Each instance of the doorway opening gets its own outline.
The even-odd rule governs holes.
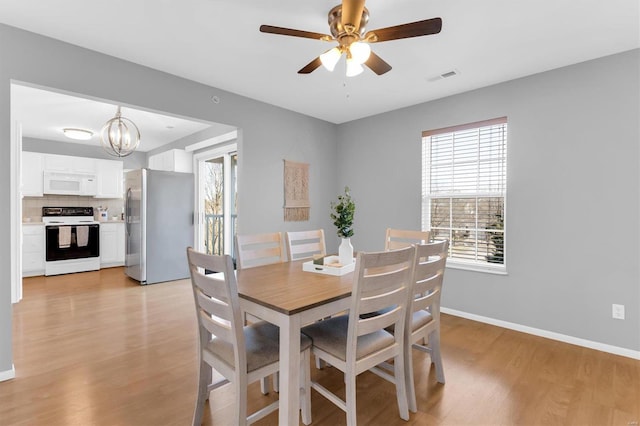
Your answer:
[[[112,220],[124,211],[124,194],[116,190],[96,196],[82,195],[61,195],[45,191],[42,177],[45,170],[80,170],[91,163],[91,173],[107,175],[111,168],[102,167],[98,173],[97,163],[122,161],[122,171],[111,172],[108,182],[115,188],[122,172],[144,168],[193,173],[193,157],[195,153],[229,140],[219,136],[232,133],[238,137],[235,126],[197,119],[106,99],[102,99],[22,81],[11,81],[11,142],[10,146],[11,164],[11,303],[18,303],[22,298],[23,277],[45,275],[45,241],[42,223],[42,207],[47,206],[91,207],[96,211],[103,209],[112,212],[106,219]],[[107,154],[101,146],[99,129],[113,114],[117,105],[126,107],[127,114],[136,124],[144,135],[144,140],[132,155],[115,160]],[[126,235],[120,238],[122,225],[108,223],[100,228],[106,233],[100,239],[101,267],[126,265],[125,248]],[[62,131],[70,121],[93,134],[90,140],[75,140],[67,138]],[[84,160],[72,160],[72,168],[60,166],[62,157]],[[191,200],[192,211],[196,212],[195,200]],[[196,241],[189,237],[190,245],[196,245]],[[102,254],[107,253],[114,254],[110,257]]]

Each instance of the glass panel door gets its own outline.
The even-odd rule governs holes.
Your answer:
[[[205,181],[204,194],[205,197],[204,202],[205,253],[209,254],[213,254],[217,255],[224,254],[224,157],[209,159],[204,162]]]
[[[200,250],[210,254],[234,254],[233,246],[236,228],[237,212],[237,149],[234,145],[226,149],[212,151],[208,153],[198,155],[197,162],[199,189],[199,223],[197,240]]]

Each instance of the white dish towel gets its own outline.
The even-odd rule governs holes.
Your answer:
[[[71,243],[71,226],[61,226],[59,227],[59,231],[58,242],[59,248],[69,248]]]
[[[76,229],[76,238],[77,246],[80,247],[86,247],[88,244],[89,227],[87,226],[77,226]]]

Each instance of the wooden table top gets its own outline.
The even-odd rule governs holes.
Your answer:
[[[306,260],[287,262],[274,264],[239,270],[237,272],[237,279],[239,296],[277,311],[288,315],[292,315],[317,306],[350,296],[353,282],[353,272],[340,276],[336,276],[304,271],[301,266]]]

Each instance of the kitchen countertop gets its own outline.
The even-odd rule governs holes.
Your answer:
[[[36,226],[40,225],[44,225],[44,222],[40,221],[24,221],[23,219],[22,224],[24,226],[29,226],[36,225]],[[125,223],[125,221],[123,220],[118,219],[118,220],[98,221],[100,223]]]

